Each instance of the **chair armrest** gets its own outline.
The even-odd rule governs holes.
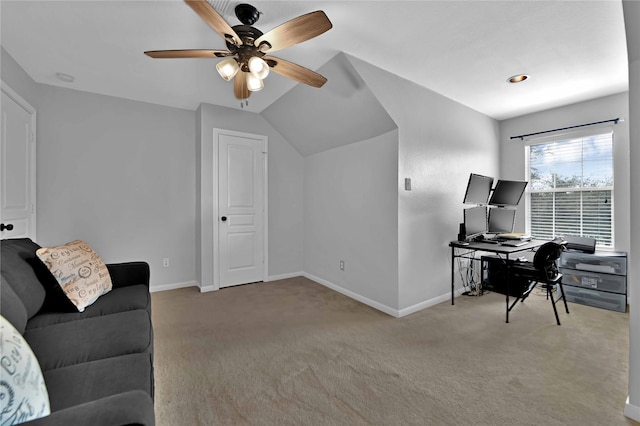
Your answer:
[[[111,264],[106,265],[112,280],[112,284],[114,288],[123,287],[134,285],[143,284],[149,287],[150,277],[150,269],[148,263],[140,261],[138,262],[130,262]]]
[[[154,407],[151,397],[144,391],[136,390],[103,398],[93,401],[54,412],[48,416],[28,422],[23,424],[30,426],[65,426],[74,425],[109,426],[130,425],[151,426],[155,425]]]

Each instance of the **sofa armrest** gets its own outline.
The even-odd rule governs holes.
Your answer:
[[[154,404],[150,396],[143,391],[137,390],[122,393],[64,409],[54,412],[48,416],[24,424],[30,426],[65,426],[74,425],[111,426],[130,425],[155,426]]]
[[[148,263],[139,261],[140,262],[131,262],[111,264],[106,265],[112,280],[112,284],[114,288],[130,286],[132,285],[145,284],[148,288],[150,280],[150,269]]]

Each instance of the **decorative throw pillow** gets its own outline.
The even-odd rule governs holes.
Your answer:
[[[105,264],[99,255],[85,242],[77,240],[61,246],[49,248],[41,248],[36,251],[36,255],[45,265],[56,279],[66,296],[77,308],[79,312],[83,312],[85,308],[95,302],[100,296],[109,292],[112,288],[111,278]]]
[[[48,394],[38,361],[24,338],[4,317],[0,316],[0,425],[14,425],[50,415],[50,406]]]

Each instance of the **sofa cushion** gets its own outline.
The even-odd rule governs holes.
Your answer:
[[[60,323],[44,327],[26,330],[24,336],[38,358],[44,371],[60,368],[76,364],[127,354],[148,352],[152,352],[152,331],[150,314],[145,310],[135,310],[120,313]]]
[[[75,311],[69,312],[55,310],[45,303],[45,306],[39,314],[29,320],[26,327],[29,329],[33,329],[64,322],[72,321],[139,309],[143,309],[150,312],[150,296],[148,286],[142,284],[127,287],[117,288],[99,298],[95,303],[88,307],[82,312]]]
[[[25,306],[9,284],[8,284],[5,279],[2,275],[0,286],[0,311],[5,318],[17,329],[20,334],[23,334],[27,323],[27,314]]]
[[[138,261],[136,262],[113,263],[106,265],[112,280],[113,287],[116,288],[133,285],[142,284],[149,286],[150,278],[150,269],[148,263],[143,261]]]
[[[50,416],[30,422],[28,426],[58,426],[81,425],[102,426],[125,425],[134,425],[151,426],[155,425],[154,407],[152,398],[146,393],[138,390],[126,392],[92,401],[58,411],[53,412]]]
[[[2,260],[0,267],[1,273],[25,306],[28,318],[34,316],[42,307],[46,294],[45,289],[39,280],[34,270],[31,265],[31,262],[38,261],[35,254],[36,250],[41,247],[27,238],[20,239],[6,239],[0,241],[0,256]]]
[[[51,370],[44,373],[45,380],[50,396],[51,411],[56,411],[124,392],[138,390],[143,391],[151,397],[153,393],[153,375],[151,357],[148,353],[142,354],[138,353],[98,360]]]
[[[113,288],[109,272],[101,257],[85,242],[77,240],[61,246],[46,248],[41,248],[36,251],[37,256],[47,267],[58,282],[65,294],[80,312],[93,303],[101,296],[109,292]]]

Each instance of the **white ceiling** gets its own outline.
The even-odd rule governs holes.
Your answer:
[[[623,15],[621,1],[272,1],[248,0],[264,14],[254,26],[265,32],[288,20],[314,10],[324,10],[334,25],[333,29],[314,39],[278,52],[276,55],[316,71],[340,51],[347,53],[423,86],[499,120],[628,90],[628,69]],[[240,103],[234,98],[232,84],[222,80],[215,71],[216,59],[152,59],[142,54],[147,50],[208,48],[225,49],[224,41],[185,4],[180,0],[106,1],[4,1],[0,2],[1,44],[36,82],[193,110],[202,102],[240,109]],[[246,109],[259,113],[297,84],[273,72],[265,81],[265,90],[253,94]],[[242,1],[213,1],[231,26],[239,24],[232,9]],[[505,83],[508,77],[520,73],[531,74],[530,80],[517,85]],[[75,83],[59,82],[56,72],[74,75]]]

